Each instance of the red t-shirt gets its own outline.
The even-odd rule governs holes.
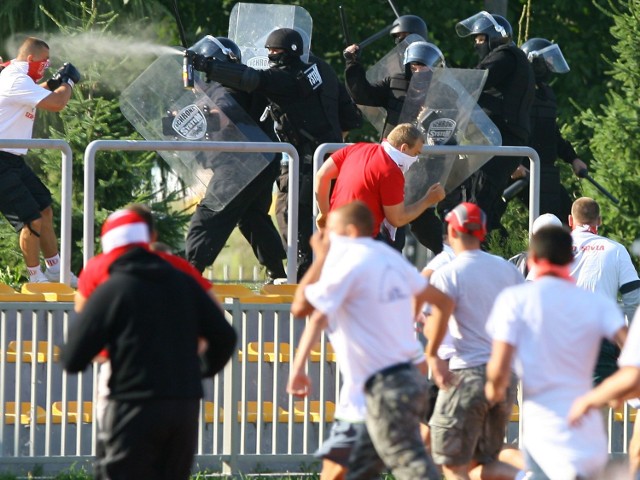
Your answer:
[[[115,260],[130,249],[133,245],[117,248],[106,254],[100,254],[91,258],[80,273],[78,280],[78,290],[83,297],[88,298],[98,286],[105,282],[109,276],[109,268]],[[196,280],[201,287],[206,291],[210,290],[212,286],[211,282],[203,277],[197,269],[186,260],[181,257],[170,253],[158,251],[154,253],[169,263],[175,268],[189,275]],[[136,246],[144,246],[140,244]]]
[[[367,143],[359,143],[342,148],[331,156],[339,171],[330,201],[330,211],[355,200],[363,201],[369,207],[373,214],[375,222],[374,227],[374,236],[378,234],[381,224],[385,217],[383,207],[396,205],[404,201],[404,176],[401,170],[379,144]]]

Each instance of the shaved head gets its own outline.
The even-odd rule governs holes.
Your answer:
[[[598,203],[593,199],[589,197],[580,197],[572,205],[571,213],[574,223],[584,225],[593,225],[597,226],[600,222],[600,209]]]
[[[49,48],[48,44],[42,40],[35,37],[28,37],[22,44],[19,49],[16,59],[20,61],[26,61],[28,56],[31,55],[36,58],[42,59],[44,57],[48,58]]]

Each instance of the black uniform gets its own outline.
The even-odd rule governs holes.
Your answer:
[[[173,267],[156,255],[141,248],[134,248],[117,259],[111,266],[109,279],[95,290],[69,331],[69,339],[62,352],[62,360],[65,370],[79,372],[85,369],[103,348],[107,348],[112,366],[109,402],[105,416],[104,429],[107,435],[104,469],[108,478],[117,479],[127,478],[188,479],[197,443],[199,400],[203,396],[202,377],[212,377],[223,368],[234,351],[237,335],[226,320],[222,311],[193,279]],[[197,353],[199,337],[208,341],[208,350],[200,358]]]
[[[498,128],[502,137],[502,145],[511,146],[528,146],[530,130],[530,111],[534,95],[534,74],[525,54],[512,43],[496,46],[475,68],[488,70],[488,77],[478,103]],[[481,168],[481,172],[474,177],[473,199],[487,213],[487,224],[489,231],[500,227],[500,220],[505,209],[501,196],[505,188],[509,184],[510,176],[522,161],[522,157],[505,157],[501,156],[492,158]]]
[[[384,108],[387,114],[383,129],[383,139],[398,124],[410,82],[404,73],[394,74],[375,84],[371,84],[367,79],[365,70],[359,62],[352,60],[348,60],[345,72],[345,81],[350,94],[357,104],[369,106],[375,106]],[[442,223],[435,213],[435,208],[429,208],[413,221],[410,224],[411,231],[419,242],[436,254],[441,252],[443,248],[442,236],[443,230]],[[404,246],[405,240],[404,228],[399,228],[396,234],[396,241],[387,240],[393,247],[401,251]]]
[[[571,144],[563,138],[557,123],[557,103],[554,91],[548,84],[539,81],[536,85],[535,95],[531,112],[531,136],[530,145],[539,155],[541,164],[540,189],[540,214],[551,213],[555,215],[565,223],[571,211],[572,200],[560,181],[560,172],[555,163],[558,157],[570,165],[578,156]],[[524,202],[528,207],[528,201]]]
[[[266,268],[269,278],[286,278],[282,260],[287,256],[269,213],[272,201],[273,184],[279,173],[279,157],[273,154],[264,154],[271,161],[250,183],[237,193],[231,202],[221,208],[216,199],[220,192],[228,188],[236,188],[233,180],[242,164],[244,155],[235,153],[221,153],[215,157],[212,165],[203,165],[213,170],[214,176],[208,185],[205,195],[192,216],[186,240],[186,257],[200,272],[213,263],[225,245],[236,225],[250,244],[257,259]],[[265,98],[260,95],[239,91],[213,84],[206,91],[225,114],[247,138],[252,139],[264,137],[263,131],[255,132],[259,127],[244,121],[246,111],[257,124],[267,103]],[[268,134],[273,135],[272,125],[263,130]]]

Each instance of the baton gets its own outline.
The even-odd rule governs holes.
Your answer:
[[[347,23],[346,18],[345,12],[342,5],[339,5],[339,11],[342,28],[344,40],[345,40],[345,45],[347,46],[351,45],[351,41]]]
[[[506,203],[516,196],[520,192],[529,185],[529,176],[527,173],[526,177],[517,180],[504,190],[502,196],[502,200]]]
[[[370,36],[361,42],[357,44],[360,50],[366,47],[375,41],[384,36],[388,34],[392,28],[392,25],[390,25],[386,27]]]
[[[585,178],[591,183],[604,195],[611,200],[614,204],[619,204],[619,200],[615,197],[600,184],[594,179],[589,175],[587,169],[582,169],[576,174],[580,178]]]
[[[396,8],[392,0],[388,0],[388,2],[392,9],[397,19],[398,18],[400,17],[400,16],[397,9]]]

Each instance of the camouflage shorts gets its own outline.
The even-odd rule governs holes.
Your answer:
[[[400,364],[388,368],[370,377],[366,384],[365,391],[367,408],[366,429],[358,439],[351,454],[347,479],[354,479],[372,478],[386,466],[391,470],[397,480],[440,479],[439,475],[432,460],[427,453],[420,434],[420,422],[424,417],[428,407],[429,387],[428,381],[412,364]]]
[[[430,420],[432,456],[437,464],[446,465],[464,465],[474,459],[483,464],[496,460],[503,444],[507,424],[509,420],[516,392],[517,380],[513,375],[505,401],[491,406],[486,399],[484,391],[486,380],[486,365],[476,367],[454,370],[457,379],[454,386],[445,391],[439,390],[434,413]]]

